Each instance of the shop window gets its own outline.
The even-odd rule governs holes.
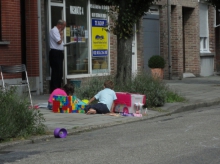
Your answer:
[[[67,23],[66,28],[67,58],[67,75],[82,74],[88,74],[88,65],[89,57],[88,59],[89,52],[88,27],[88,23],[87,8],[88,4],[87,0],[67,0],[66,3],[66,21]]]
[[[92,74],[103,73],[109,73],[109,46],[108,48],[109,42],[109,33],[105,29],[107,22],[108,17],[106,11],[109,8],[106,6],[101,6],[93,4],[94,3],[88,4],[88,0],[66,0],[66,23],[67,21],[66,30],[66,46],[67,54],[66,52],[67,62],[67,74],[68,76],[80,74],[87,74],[94,73]],[[88,10],[88,6],[90,6],[90,10]]]
[[[108,10],[108,6],[100,6],[95,4],[91,1],[90,7],[91,11],[91,29],[92,27],[91,34],[92,32],[91,39],[91,44],[92,50],[91,54],[92,58],[92,72],[93,74],[98,73],[109,73],[109,42],[109,34],[106,30],[107,24],[107,20],[108,16],[106,11]]]
[[[208,20],[208,5],[203,3],[201,3],[199,4],[200,20],[200,52],[209,52],[209,38],[208,40],[209,35]]]

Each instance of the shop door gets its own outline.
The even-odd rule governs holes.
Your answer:
[[[151,56],[156,55],[160,55],[160,36],[159,19],[159,15],[157,14],[152,14],[148,13],[148,14],[144,16],[143,20],[144,28],[143,26],[144,44],[144,68],[146,71],[150,71],[149,67],[148,66],[148,61]]]
[[[49,41],[50,43],[49,38],[49,32],[53,27],[57,25],[58,20],[62,19],[65,20],[64,11],[64,4],[63,2],[61,3],[49,3],[49,13],[48,30],[48,36],[47,34],[48,42],[48,51],[47,66],[47,70],[48,70],[47,74],[50,78],[51,72],[49,61],[49,52],[50,48]],[[63,79],[65,79],[65,74],[63,71]],[[63,69],[64,71],[64,68]]]
[[[50,21],[51,25],[51,29],[50,27],[51,30],[55,25],[56,27],[56,25],[58,21],[58,20],[63,19],[64,19],[63,16],[63,7],[57,6],[51,6],[51,23]],[[64,71],[63,72],[63,81],[65,78],[65,71]],[[65,65],[64,63],[63,65]],[[63,67],[63,71],[64,69]]]
[[[56,25],[58,21],[58,20],[63,19],[64,19],[63,14],[63,7],[57,6],[51,6],[51,23],[50,21],[51,24],[50,29],[54,27],[55,25],[56,27]]]

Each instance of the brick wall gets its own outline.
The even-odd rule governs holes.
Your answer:
[[[171,68],[172,76],[181,78],[182,74],[185,72],[189,72],[199,76],[200,72],[200,49],[199,26],[199,4],[197,0],[171,0],[172,9],[171,10],[171,58],[172,56]],[[168,52],[168,42],[167,19],[167,0],[162,0],[157,4],[161,6],[160,11],[160,31],[161,55],[165,58],[167,62],[166,66],[164,70],[165,75],[163,76],[167,79],[169,77]],[[210,45],[209,45],[211,53],[215,53],[215,30],[213,29],[214,15],[214,7],[209,7],[209,37]]]
[[[20,39],[21,35],[20,30],[20,1],[16,0],[17,1],[1,1],[1,9],[2,17],[1,15],[2,23],[2,40],[4,41],[8,41],[11,43],[8,45],[0,45],[0,64],[3,65],[9,65],[20,64],[21,62],[21,52]],[[7,78],[12,78],[12,76],[7,76]]]
[[[185,67],[184,66],[185,72],[187,72],[192,73],[198,76],[200,72],[200,67],[199,44],[199,32],[198,13],[198,9],[186,8],[184,8],[184,16],[183,14],[184,20],[183,24],[184,32],[184,50],[185,56],[184,54],[185,63],[184,61]]]
[[[47,14],[45,8],[46,10],[46,5],[47,5],[44,0],[42,0],[41,3],[41,18],[42,24],[41,28],[42,32],[42,59],[41,63],[42,61],[43,77],[43,92],[45,93],[49,93],[49,81],[45,78],[47,78],[47,74],[48,68],[47,64],[48,56],[47,58],[48,53],[46,47],[46,32],[47,28],[46,30],[47,25],[46,14]]]
[[[213,53],[215,53],[216,49],[215,41],[216,37],[215,39],[215,33],[214,22],[216,21],[214,21],[216,17],[215,14],[215,8],[211,6],[209,6],[209,11],[208,16],[209,20],[208,24],[209,22],[209,50]]]
[[[20,64],[21,62],[21,58],[20,39],[21,36],[20,31],[20,1],[16,0],[18,1],[2,1],[2,17],[1,15],[2,21],[2,38],[4,41],[8,41],[11,43],[8,45],[1,45],[0,48],[0,53],[1,57],[0,60],[0,64]]]
[[[198,45],[199,41],[198,33],[199,35],[198,26],[198,1],[197,3],[193,1],[189,0],[182,1],[180,0],[171,1],[171,25],[170,29],[171,41],[171,59],[172,59],[170,67],[171,69],[171,73],[172,77],[182,78],[182,74],[185,72],[190,72],[198,75],[200,70],[199,63],[199,49]],[[162,1],[161,6],[160,18],[161,26],[161,53],[167,61],[167,62],[164,74],[166,80],[169,76],[169,72],[168,49],[168,43],[167,16],[167,12],[166,1]]]
[[[171,37],[172,35],[171,41],[171,45],[172,63],[172,76],[175,76],[181,78],[181,77],[183,73],[183,38],[182,31],[183,33],[182,22],[182,15],[179,15],[179,13],[182,13],[182,8],[183,7],[174,5],[173,7],[172,5],[171,16]]]
[[[138,21],[136,28],[138,29],[136,34],[137,36],[137,68],[138,72],[141,72],[143,70],[144,64],[144,58],[143,41],[144,43],[143,38],[143,30],[142,21],[141,19],[139,23]]]
[[[112,75],[116,74],[117,68],[117,37],[115,35],[111,34],[110,35],[110,60],[111,74],[114,74]]]
[[[22,62],[21,39],[23,36],[21,36],[21,25],[20,4],[20,0],[14,0],[12,1],[1,1],[2,9],[1,7],[2,16],[1,14],[2,22],[2,40],[4,41],[8,41],[11,43],[7,45],[0,45],[0,64],[5,65],[12,65],[21,64]],[[27,34],[26,39],[27,37],[26,48],[27,68],[29,77],[30,76],[38,76],[39,74],[38,64],[39,60],[38,59],[38,50],[37,17],[37,0],[27,0],[25,8],[26,8],[26,30]],[[7,78],[16,78],[21,76],[7,76]]]
[[[38,40],[38,21],[37,4],[37,0],[27,0],[25,1],[26,15],[26,55],[27,67],[29,76],[39,76],[39,56],[38,47],[39,49]]]
[[[215,63],[216,67],[216,71],[219,72],[220,70],[220,27],[216,27],[215,29],[216,35],[215,35],[216,37],[216,41],[215,39],[216,43],[216,59]],[[219,25],[220,23],[220,14],[218,11],[216,14],[217,19],[216,21],[216,25]]]
[[[208,21],[209,25],[209,49],[211,53],[215,54],[214,61],[214,69],[215,73],[217,71],[217,67],[220,63],[217,60],[217,50],[216,45],[218,45],[218,43],[216,41],[216,29],[214,27],[214,22],[216,21],[214,21],[216,18],[215,13],[216,11],[214,7],[213,6],[209,6],[209,10],[208,14],[209,22]]]

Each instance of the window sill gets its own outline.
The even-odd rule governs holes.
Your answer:
[[[0,45],[9,45],[11,43],[8,41],[0,41]]]
[[[200,56],[203,57],[211,57],[215,56],[215,53],[211,53],[207,52],[208,53],[202,52],[200,52]]]

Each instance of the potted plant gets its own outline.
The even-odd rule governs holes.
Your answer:
[[[151,73],[154,78],[158,78],[162,80],[163,78],[163,69],[165,66],[165,61],[163,57],[159,55],[155,55],[151,57],[150,58],[148,61],[148,67],[151,68]]]

